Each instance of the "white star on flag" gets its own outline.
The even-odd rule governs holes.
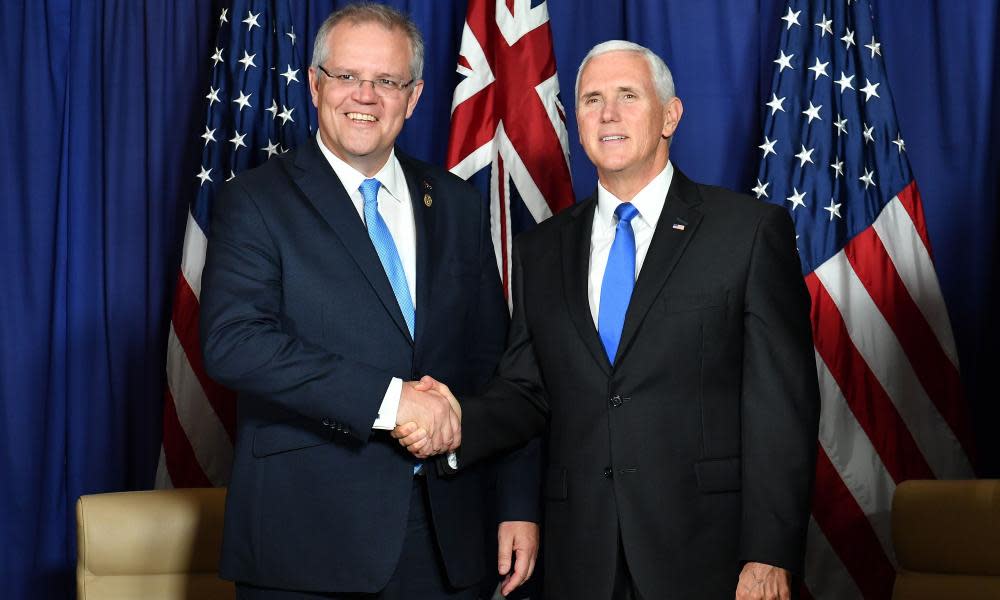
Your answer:
[[[831,198],[830,205],[823,208],[830,213],[829,220],[832,221],[834,217],[842,218],[840,214],[839,209],[842,203],[835,203],[833,198]]]
[[[773,62],[779,65],[779,73],[783,71],[785,68],[794,69],[791,64],[791,60],[794,56],[794,54],[788,55],[784,54],[783,50],[779,49],[779,57],[775,60]]]
[[[238,150],[241,146],[246,147],[244,140],[246,133],[241,134],[234,131],[234,137],[228,141],[234,144],[234,151]]]
[[[864,175],[858,179],[865,184],[866,191],[870,186],[874,185],[873,175],[875,174],[866,167]]]
[[[810,67],[808,70],[815,72],[814,80],[818,80],[820,76],[830,76],[826,73],[826,69],[830,62],[821,62],[818,57],[816,57],[814,66]]]
[[[206,169],[202,165],[200,173],[196,177],[201,180],[199,185],[203,185],[207,181],[213,181],[210,176],[211,169]]]
[[[871,50],[871,57],[873,60],[876,55],[881,55],[880,48],[880,43],[876,42],[876,39],[873,34],[871,44],[866,44],[864,47]]]
[[[800,160],[800,167],[804,167],[806,163],[814,164],[811,156],[815,148],[808,149],[802,144],[800,153],[799,153],[794,156]]]
[[[205,147],[208,143],[216,141],[216,139],[214,136],[216,129],[210,129],[206,124],[205,131],[201,136],[205,141]]]
[[[254,26],[260,27],[260,26],[257,20],[261,13],[254,14],[250,11],[248,11],[248,17],[241,22],[248,24],[248,31],[252,31]]]
[[[763,197],[769,197],[766,191],[769,184],[769,182],[762,183],[758,178],[756,182],[757,185],[751,190],[756,196],[759,199]]]
[[[832,19],[827,20],[825,13],[824,13],[820,21],[814,25],[821,29],[821,38],[825,36],[828,32],[831,36],[833,35],[832,26]]]
[[[776,151],[774,150],[774,146],[777,140],[771,140],[765,135],[765,142],[757,147],[762,149],[764,153],[764,158],[766,158],[769,153],[777,155]]]
[[[866,85],[861,90],[866,96],[866,102],[871,99],[872,96],[876,97],[880,97],[877,92],[877,88],[881,83],[871,83],[866,77]]]
[[[847,28],[844,36],[839,39],[845,43],[847,51],[849,51],[852,45],[856,45],[854,33],[850,28]]]
[[[814,119],[822,120],[819,113],[823,105],[814,106],[810,100],[809,103],[809,108],[801,112],[808,117],[808,123],[811,124]]]
[[[844,175],[843,174],[844,162],[837,157],[835,157],[834,162],[829,165],[834,171],[834,179]]]
[[[846,127],[847,123],[847,118],[845,117],[834,121],[835,127],[836,127],[838,136],[842,134],[847,135],[847,129]]]
[[[772,94],[772,99],[765,105],[771,108],[771,114],[774,115],[776,111],[780,111],[784,112],[783,103],[786,97],[777,98],[776,94]]]
[[[286,71],[280,75],[286,78],[286,85],[290,85],[292,81],[300,82],[297,78],[298,69],[292,70],[291,65],[288,65]]]
[[[250,95],[247,95],[241,90],[238,98],[232,101],[234,103],[239,105],[239,110],[241,111],[247,107],[252,107],[249,100],[252,95],[252,91]]]
[[[806,192],[799,192],[797,188],[793,187],[793,195],[787,198],[788,201],[792,203],[792,209],[793,211],[800,206],[805,207],[804,197],[806,196]]]
[[[256,67],[256,65],[253,61],[257,54],[249,54],[245,49],[243,58],[238,61],[240,63],[244,65],[244,71],[248,70],[250,66]]]
[[[854,90],[854,86],[852,85],[853,75],[848,76],[842,70],[840,79],[838,81],[834,82],[841,87],[840,92],[842,93],[849,89]]]
[[[899,133],[897,133],[897,139],[890,142],[898,146],[899,153],[905,152],[905,142],[901,137]]]
[[[799,26],[798,17],[802,10],[794,12],[792,11],[791,7],[788,7],[788,13],[780,20],[786,21],[787,25],[786,29],[790,30],[793,25]]]

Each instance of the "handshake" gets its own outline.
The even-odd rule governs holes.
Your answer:
[[[396,421],[397,425],[391,434],[405,448],[418,458],[425,459],[435,455],[456,450],[461,445],[461,408],[457,400],[448,387],[429,376],[424,376],[420,381],[403,383]]]

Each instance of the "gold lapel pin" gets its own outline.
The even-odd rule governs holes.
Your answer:
[[[423,202],[426,207],[431,207],[433,202],[432,198],[429,194],[425,193],[423,197]]]

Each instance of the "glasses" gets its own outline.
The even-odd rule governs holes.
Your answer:
[[[351,73],[329,73],[321,64],[316,67],[321,71],[338,87],[345,89],[360,88],[362,84],[366,82],[370,83],[375,93],[381,96],[390,96],[397,95],[414,83],[415,79],[405,82],[401,82],[390,78],[362,79]]]

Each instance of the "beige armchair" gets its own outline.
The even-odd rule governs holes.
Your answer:
[[[220,580],[217,575],[226,488],[203,488],[112,493],[81,496],[77,503],[78,547],[77,588],[79,600],[133,599],[138,598],[152,600],[235,599],[235,589],[231,582]]]
[[[983,600],[1000,598],[1000,480],[936,481],[914,480],[898,485],[893,499],[892,518],[892,538],[899,566],[892,596],[893,600]]]

